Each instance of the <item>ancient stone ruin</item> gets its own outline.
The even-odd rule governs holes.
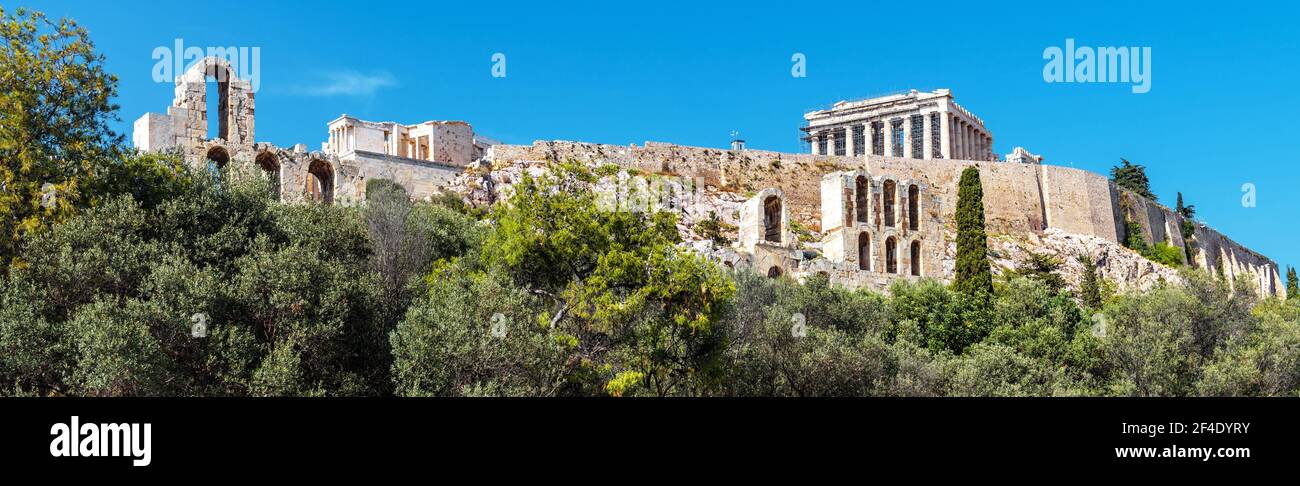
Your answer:
[[[391,122],[370,122],[343,115],[327,124],[327,141],[321,144],[321,150],[309,152],[305,143],[286,148],[254,141],[254,98],[249,82],[239,79],[226,60],[210,56],[198,62],[176,79],[176,95],[166,114],[147,113],[134,122],[133,142],[140,151],[178,151],[192,166],[219,169],[232,163],[242,167],[254,168],[269,178],[278,197],[284,202],[358,202],[364,200],[366,180],[387,179],[403,184],[413,199],[425,199],[439,192],[468,165],[482,157],[484,151],[495,142],[475,135],[469,123],[457,121],[403,125]],[[208,82],[216,83],[218,113],[208,113]],[[218,124],[217,137],[208,139],[209,125]]]
[[[952,279],[955,262],[955,211],[959,173],[973,165],[979,167],[994,269],[1009,266],[1027,251],[1048,251],[1062,257],[1070,281],[1082,271],[1073,257],[1084,252],[1095,259],[1102,276],[1125,287],[1145,288],[1161,280],[1178,279],[1176,272],[1121,246],[1133,221],[1148,245],[1163,242],[1183,250],[1190,245],[1191,265],[1233,279],[1244,275],[1261,295],[1285,295],[1277,264],[1201,223],[1187,242],[1181,235],[1182,218],[1168,208],[1118,187],[1103,175],[1041,163],[1043,158],[1018,147],[1001,162],[992,150],[993,136],[978,117],[956,103],[950,90],[900,93],[866,100],[838,102],[830,109],[806,113],[803,131],[812,153],[796,154],[749,149],[740,141],[727,150],[650,142],[638,147],[554,141],[508,146],[480,136],[464,121],[432,121],[414,124],[367,121],[344,115],[326,124],[326,139],[318,151],[308,151],[305,143],[286,148],[254,141],[254,93],[222,59],[203,59],[176,79],[175,99],[165,114],[147,113],[135,121],[133,141],[140,151],[177,151],[192,165],[217,170],[231,164],[269,177],[278,199],[287,202],[351,203],[364,201],[366,181],[385,178],[403,185],[414,200],[449,191],[485,205],[505,196],[522,174],[542,170],[549,161],[570,161],[595,166],[613,164],[629,171],[690,179],[706,196],[689,204],[672,203],[660,209],[679,212],[679,230],[690,236],[692,224],[711,214],[736,227],[736,243],[725,248],[697,239],[692,246],[726,266],[751,268],[765,276],[799,278],[822,273],[839,285],[885,290],[897,279]],[[207,113],[208,80],[217,84],[217,113]],[[217,136],[208,137],[211,123],[217,124]]]

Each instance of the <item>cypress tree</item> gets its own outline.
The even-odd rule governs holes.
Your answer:
[[[1294,267],[1288,267],[1286,289],[1288,300],[1300,298],[1300,279],[1297,278],[1297,274]]]
[[[1088,308],[1093,309],[1097,309],[1101,307],[1102,302],[1100,290],[1100,281],[1097,274],[1095,262],[1088,253],[1083,253],[1078,256],[1078,260],[1083,264],[1084,270],[1083,276],[1080,287],[1080,298],[1083,304]]]
[[[1194,224],[1195,211],[1194,206],[1186,205],[1185,206],[1181,192],[1177,192],[1176,214],[1183,218],[1180,229],[1184,244],[1185,256],[1185,261],[1189,266],[1193,264],[1193,246],[1192,237],[1195,233],[1195,222]]]
[[[968,295],[984,294],[992,295],[992,279],[990,265],[987,258],[987,241],[982,188],[978,168],[973,166],[967,168],[962,172],[959,183],[958,200],[956,209],[957,231],[956,275],[953,285],[954,289]]]

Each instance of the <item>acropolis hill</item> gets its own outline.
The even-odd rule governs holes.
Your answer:
[[[401,183],[416,200],[449,191],[481,205],[505,196],[521,174],[538,170],[548,161],[573,161],[594,166],[610,164],[667,179],[672,186],[689,180],[702,187],[703,198],[670,208],[679,212],[680,229],[698,250],[727,265],[748,267],[772,276],[823,273],[840,285],[884,289],[894,280],[930,277],[948,280],[954,275],[956,185],[963,168],[979,167],[994,268],[1009,268],[1028,251],[1054,253],[1062,260],[1067,282],[1077,282],[1081,268],[1074,256],[1085,252],[1094,259],[1101,274],[1122,288],[1146,288],[1161,279],[1177,280],[1177,273],[1122,246],[1128,221],[1137,222],[1148,245],[1163,242],[1181,249],[1191,245],[1192,265],[1233,280],[1244,275],[1262,295],[1284,296],[1279,270],[1274,262],[1200,223],[1188,242],[1181,235],[1182,218],[1172,210],[1122,188],[1098,173],[1040,163],[1044,159],[1019,148],[1002,160],[992,151],[993,133],[971,111],[957,104],[950,91],[910,92],[835,104],[832,108],[805,114],[804,136],[813,153],[795,154],[749,149],[740,141],[727,150],[650,142],[628,146],[556,141],[519,145],[500,144],[475,134],[468,122],[438,121],[410,124],[365,121],[344,115],[326,124],[326,141],[314,152],[301,143],[288,149],[254,141],[254,93],[223,61],[209,57],[176,79],[175,99],[166,114],[148,113],[136,121],[133,141],[140,150],[177,150],[192,164],[256,168],[270,176],[282,201],[358,202],[364,199],[366,181],[381,178]],[[693,224],[712,214],[736,228],[734,246],[718,248],[693,233]],[[217,138],[208,139],[206,79],[221,78]],[[808,230],[801,239],[792,225]]]

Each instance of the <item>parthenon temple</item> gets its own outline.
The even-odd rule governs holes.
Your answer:
[[[980,119],[955,102],[950,89],[939,89],[929,93],[918,90],[861,100],[836,102],[830,109],[810,112],[803,115],[808,125],[802,128],[804,140],[810,143],[813,155],[859,156],[873,155],[917,159],[949,159],[983,161],[997,160],[993,147],[993,136]]]

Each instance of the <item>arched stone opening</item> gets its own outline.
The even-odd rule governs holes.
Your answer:
[[[260,152],[255,159],[256,163],[267,177],[270,183],[270,193],[273,197],[278,199],[280,196],[280,165],[274,153],[268,150]]]
[[[870,235],[864,232],[859,235],[858,242],[858,251],[859,269],[867,271],[871,270],[870,245]]]
[[[184,121],[184,132],[177,134],[179,139],[184,139],[186,144],[193,147],[201,147],[204,141],[218,139],[222,140],[225,146],[234,148],[251,146],[253,138],[253,121],[254,109],[253,88],[250,82],[238,78],[237,71],[228,60],[218,56],[209,56],[194,62],[177,81],[176,94],[172,102],[173,106],[187,111]]]
[[[204,135],[212,139],[231,140],[229,126],[231,96],[230,98],[230,82],[235,77],[230,68],[223,63],[210,62],[206,64],[203,74],[204,84],[204,107],[206,114],[207,131]],[[214,101],[211,95],[213,86],[215,84],[216,97],[214,107]],[[215,132],[213,121],[216,117]],[[216,112],[211,111],[215,106]]]
[[[919,240],[911,242],[910,249],[910,256],[911,276],[921,276],[921,244]]]
[[[218,146],[210,147],[205,154],[209,170],[216,172],[221,170],[229,163],[230,157],[229,153],[225,148]]]
[[[855,181],[855,202],[856,222],[861,223],[868,223],[868,202],[870,195],[870,187],[868,179],[864,176],[858,176]]]
[[[307,191],[310,197],[314,201],[329,204],[333,203],[333,196],[334,174],[332,167],[326,162],[322,160],[314,160],[309,167],[308,187]]]
[[[769,242],[782,243],[781,226],[782,203],[779,197],[775,196],[770,196],[765,199],[763,204],[764,210],[764,224],[765,234],[764,239]]]
[[[919,229],[919,189],[917,185],[913,184],[908,187],[908,228],[914,231]]]
[[[767,276],[769,278],[778,278],[782,276],[782,271],[781,267],[777,266],[773,266],[768,269]]]
[[[886,180],[883,185],[883,200],[884,222],[885,226],[891,227],[895,227],[895,209],[896,183],[892,180]]]
[[[895,237],[888,237],[885,245],[886,273],[896,274],[898,273],[897,262],[897,243]]]

